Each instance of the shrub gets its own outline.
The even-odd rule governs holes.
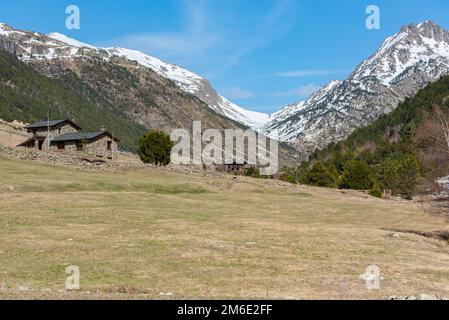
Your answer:
[[[248,168],[245,174],[246,176],[256,178],[258,178],[262,177],[260,175],[260,169],[256,167],[252,167]]]
[[[293,169],[288,168],[286,169],[285,169],[283,174],[282,175],[281,180],[288,183],[296,184],[297,182],[297,181],[294,174]]]
[[[139,139],[139,146],[138,153],[141,159],[144,163],[148,163],[153,164],[160,166],[165,166],[170,163],[170,159],[171,151],[174,145],[170,138],[170,136],[160,131],[152,130],[147,133]]]
[[[351,160],[346,163],[344,172],[340,182],[340,188],[344,189],[361,190],[369,190],[373,187],[374,179],[372,170],[366,162],[366,161],[355,160]]]
[[[305,178],[304,179],[306,184],[319,187],[326,187],[330,188],[335,187],[335,178],[329,169],[325,167],[322,163],[318,161],[313,166],[311,170],[305,174]]]
[[[382,198],[382,191],[380,185],[376,183],[377,184],[374,184],[373,188],[372,188],[370,193],[373,197]]]

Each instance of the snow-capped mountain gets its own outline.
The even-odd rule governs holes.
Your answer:
[[[262,129],[269,135],[278,134],[281,140],[295,142],[309,152],[346,138],[356,129],[370,124],[383,114],[389,113],[397,107],[398,103],[408,96],[412,96],[429,83],[437,80],[443,75],[449,74],[449,32],[429,21],[415,25],[404,26],[400,32],[386,39],[380,48],[375,54],[359,65],[346,81],[333,81],[317,92],[309,100],[288,106],[274,116]]]
[[[173,81],[184,91],[194,95],[207,104],[215,111],[233,120],[255,129],[260,127],[268,121],[270,115],[247,110],[231,102],[217,93],[208,81],[196,74],[173,64],[168,64],[156,58],[147,55],[138,51],[121,48],[104,48],[111,56],[119,56],[137,62],[141,65],[151,69],[160,75]]]
[[[118,57],[136,62],[140,65],[152,70],[158,74],[172,81],[176,84],[184,91],[195,96],[204,102],[212,109],[218,113],[246,126],[253,128],[258,128],[268,121],[270,115],[247,110],[231,102],[218,94],[207,80],[194,73],[173,64],[166,63],[161,60],[138,51],[118,47],[110,48],[99,48],[76,40],[59,33],[51,33],[47,35],[19,30],[15,30],[4,24],[0,24],[0,36],[4,36],[15,39],[24,38],[20,44],[20,48],[12,48],[20,53],[18,55],[22,61],[44,60],[80,58],[93,54],[100,55],[106,60],[112,59]]]

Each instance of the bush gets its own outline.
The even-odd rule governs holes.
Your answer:
[[[318,161],[313,166],[311,170],[305,174],[305,178],[304,179],[306,184],[319,187],[326,187],[331,188],[335,187],[335,177],[329,169],[325,167],[322,163]]]
[[[260,169],[256,167],[251,167],[249,168],[248,168],[245,175],[248,177],[258,178],[262,177],[260,175]]]
[[[339,185],[341,189],[364,190],[369,190],[373,187],[374,183],[374,179],[372,170],[366,162],[366,161],[355,160],[351,160],[346,163],[344,172]]]
[[[376,183],[377,184],[374,184],[373,188],[372,188],[370,193],[373,197],[382,198],[382,191],[380,185]]]
[[[144,163],[148,163],[152,164],[165,166],[170,163],[170,159],[171,151],[174,145],[170,138],[170,136],[160,131],[152,130],[147,133],[139,139],[139,146],[138,153],[141,159]]]
[[[295,184],[297,183],[297,181],[294,174],[294,170],[288,168],[286,169],[285,169],[283,174],[282,175],[281,180],[288,183]]]

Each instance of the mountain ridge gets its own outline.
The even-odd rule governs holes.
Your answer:
[[[136,50],[117,47],[105,48],[97,47],[74,39],[60,33],[53,32],[46,35],[32,32],[38,38],[33,41],[40,41],[54,46],[54,50],[37,58],[51,60],[60,57],[68,58],[81,56],[90,50],[103,55],[105,59],[112,59],[116,57],[124,58],[137,63],[172,81],[184,91],[195,96],[205,103],[214,111],[232,120],[254,129],[258,128],[268,121],[269,115],[245,109],[233,103],[217,93],[210,83],[205,79],[198,75],[186,69],[180,67],[174,64],[167,63],[157,58]],[[9,36],[14,33],[20,33],[24,31],[14,29],[6,24],[0,23],[0,35]],[[54,52],[61,48],[61,46],[68,45],[71,49],[63,54]],[[30,57],[25,57],[24,60],[29,61]],[[50,39],[57,42],[46,41]]]
[[[441,76],[449,74],[449,32],[430,21],[426,21],[422,23],[403,26],[399,32],[386,39],[376,53],[361,63],[345,81],[330,82],[305,102],[300,102],[286,107],[273,119],[263,127],[263,131],[269,136],[274,132],[282,140],[297,144],[298,148],[308,154],[317,149],[322,149],[331,143],[340,141],[348,137],[354,130],[370,124],[383,114],[387,114],[394,110],[401,101],[415,94],[429,83],[438,80]]]

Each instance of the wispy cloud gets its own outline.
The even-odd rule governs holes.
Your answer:
[[[183,19],[180,30],[169,30],[165,32],[143,33],[124,35],[99,44],[103,46],[122,46],[142,51],[146,53],[180,65],[196,69],[200,66],[206,77],[214,77],[221,72],[238,64],[242,58],[273,41],[292,27],[295,22],[293,7],[297,5],[294,0],[281,0],[274,2],[273,6],[261,14],[245,19],[239,16],[238,10],[224,13],[221,11],[229,8],[220,8],[214,1],[202,0],[179,0],[179,4],[183,14]]]
[[[280,72],[275,75],[281,77],[305,77],[322,76],[326,76],[336,74],[341,74],[346,72],[347,71],[339,70],[293,70],[291,71]]]
[[[307,98],[320,89],[321,89],[321,87],[314,84],[309,84],[299,87],[299,88],[287,91],[277,92],[273,93],[272,96],[277,97],[294,97]]]
[[[236,86],[224,91],[224,93],[228,98],[233,99],[248,99],[254,97],[254,93],[250,91],[246,90],[244,90]]]

